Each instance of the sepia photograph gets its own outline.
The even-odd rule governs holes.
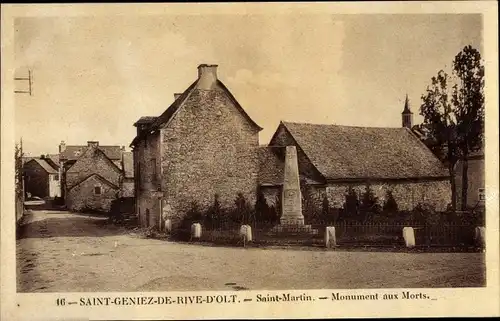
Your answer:
[[[1,181],[13,189],[15,214],[10,227],[15,255],[15,292],[19,294],[82,293],[72,303],[61,296],[54,305],[94,306],[164,304],[301,302],[311,304],[315,300],[346,301],[392,299],[436,301],[421,289],[487,288],[487,201],[499,195],[486,184],[486,72],[491,72],[485,58],[485,22],[482,13],[346,13],[331,11],[284,10],[270,14],[217,12],[197,13],[195,5],[157,4],[165,9],[153,14],[117,14],[110,5],[106,14],[28,15],[12,17],[12,74],[7,74],[12,84],[13,182]],[[392,294],[346,290],[406,289]],[[143,293],[177,292],[177,296],[139,296]],[[316,297],[313,290],[328,290],[328,295]],[[125,297],[112,298],[109,293],[128,292]],[[202,291],[225,292],[219,295],[204,295]]]

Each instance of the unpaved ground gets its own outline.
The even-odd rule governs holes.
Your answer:
[[[290,249],[226,248],[174,243],[158,240],[142,239],[126,230],[102,225],[102,218],[65,212],[34,211],[17,243],[18,273],[18,292],[147,291],[275,289],[366,288],[468,287],[484,286],[485,281],[484,253],[407,253],[304,250]]]

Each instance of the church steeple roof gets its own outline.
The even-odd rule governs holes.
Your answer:
[[[402,114],[413,114],[410,109],[409,105],[409,101],[407,93],[406,95],[404,108]]]

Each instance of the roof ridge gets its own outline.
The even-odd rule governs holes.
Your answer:
[[[322,123],[322,124],[315,123],[299,122],[286,121],[282,121],[280,122],[286,125],[287,124],[303,125],[320,126],[325,126],[340,127],[357,128],[361,128],[386,129],[401,130],[404,128],[402,127],[391,127],[383,126],[385,127],[369,126],[363,126],[351,125],[331,124],[326,124]]]
[[[94,172],[86,176],[81,180],[79,181],[69,188],[69,190],[71,190],[75,187],[81,184],[85,181],[94,176],[96,176],[100,179],[104,181],[111,186],[116,188],[117,190],[119,187],[108,180],[101,175],[97,173]]]

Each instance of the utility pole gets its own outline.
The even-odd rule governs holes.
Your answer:
[[[14,80],[17,81],[27,81],[28,83],[28,90],[15,90],[14,93],[29,94],[31,97],[32,95],[32,74],[31,70],[28,70],[28,77],[15,77]]]

